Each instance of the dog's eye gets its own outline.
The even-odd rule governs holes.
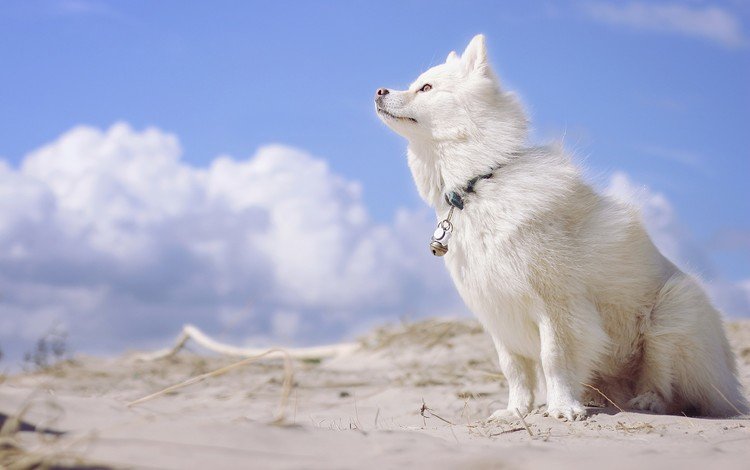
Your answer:
[[[432,89],[432,85],[428,84],[424,84],[419,90],[419,92],[426,92],[431,90]]]

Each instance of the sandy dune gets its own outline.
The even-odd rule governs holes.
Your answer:
[[[678,464],[683,468],[750,469],[750,419],[705,419],[620,412],[615,408],[590,408],[589,420],[567,424],[535,413],[511,423],[485,422],[483,418],[504,405],[507,395],[505,380],[498,374],[491,343],[474,321],[429,321],[377,330],[363,339],[359,350],[345,356],[321,361],[314,359],[295,362],[292,390],[282,424],[269,424],[277,414],[284,375],[281,359],[262,360],[131,408],[126,403],[191,377],[236,362],[236,358],[203,356],[185,351],[172,358],[144,363],[128,356],[115,359],[81,357],[44,372],[6,377],[0,388],[0,413],[8,418],[0,435],[0,467],[17,465],[23,469],[45,457],[55,464],[147,468],[256,468],[260,469],[415,468],[668,468]],[[730,337],[739,357],[743,383],[750,387],[750,322],[729,324]],[[27,430],[18,431],[11,417],[20,415]],[[59,436],[45,431],[65,431]]]

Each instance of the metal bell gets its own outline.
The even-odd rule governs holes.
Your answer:
[[[430,242],[430,249],[433,255],[436,256],[441,257],[447,253],[449,248],[438,241],[434,240]]]
[[[453,208],[452,206],[445,220],[439,222],[432,236],[430,244],[430,250],[434,256],[443,257],[448,251],[448,242],[451,237],[453,226],[450,221],[453,213]]]

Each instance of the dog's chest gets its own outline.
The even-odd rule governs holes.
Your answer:
[[[450,241],[449,251],[445,258],[448,269],[459,293],[467,305],[494,338],[510,349],[531,356],[538,350],[538,331],[532,316],[531,307],[536,296],[531,292],[527,266],[532,254],[523,239],[519,238],[516,228],[507,222],[467,211],[457,216],[453,237]]]
[[[488,288],[501,291],[511,295],[524,285],[527,277],[527,268],[531,253],[524,240],[518,233],[515,225],[494,215],[488,215],[487,211],[472,211],[468,209],[456,215],[454,222],[454,230],[450,242],[449,253],[446,257],[446,264],[456,282],[483,290]]]

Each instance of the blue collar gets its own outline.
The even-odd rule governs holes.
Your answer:
[[[494,176],[494,172],[503,167],[505,165],[501,165],[496,167],[488,173],[477,176],[468,181],[466,185],[458,191],[451,191],[445,194],[445,200],[448,205],[460,209],[458,210],[463,210],[464,206],[464,201],[462,195],[470,194],[475,192],[475,186],[480,180],[492,178]]]

